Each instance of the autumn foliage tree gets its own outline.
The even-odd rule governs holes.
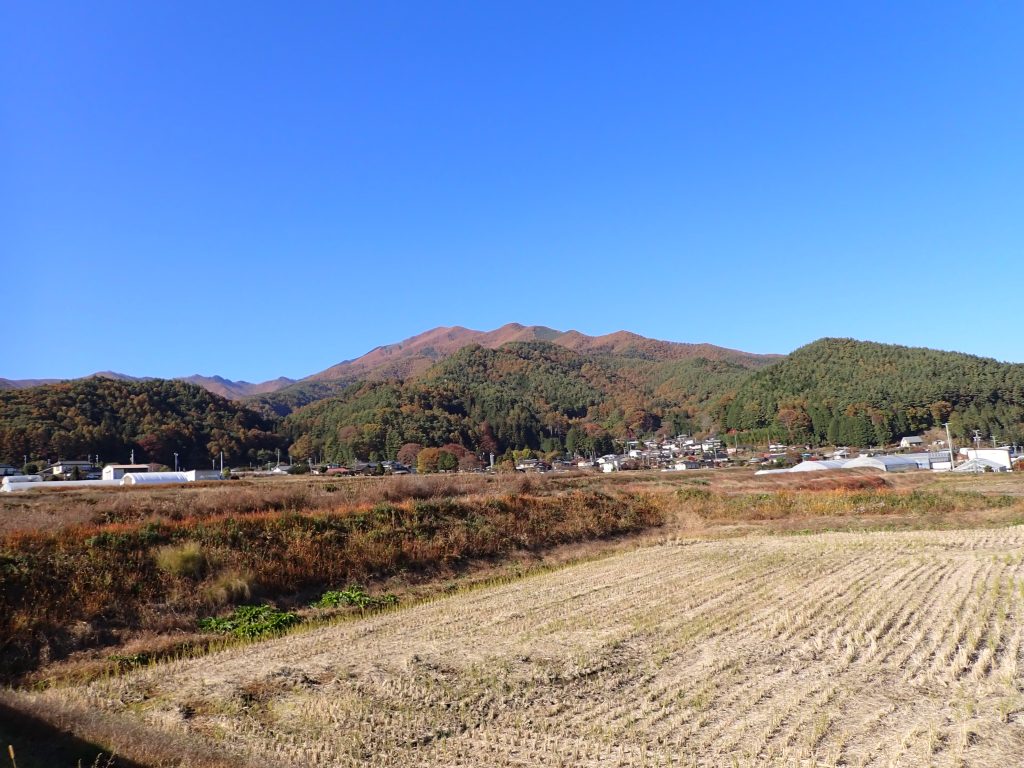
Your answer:
[[[423,450],[424,446],[418,443],[406,443],[400,447],[397,453],[397,461],[407,466],[412,467],[416,467],[418,454]]]
[[[288,452],[293,461],[302,461],[311,457],[314,452],[313,444],[311,438],[307,435],[302,435],[292,443],[288,450]]]
[[[437,448],[424,448],[418,453],[416,465],[417,473],[422,474],[430,474],[438,471],[439,460],[441,451]]]

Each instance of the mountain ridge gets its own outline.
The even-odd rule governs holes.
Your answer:
[[[573,329],[564,331],[538,325],[525,326],[518,323],[509,323],[491,331],[480,331],[459,326],[439,326],[396,343],[376,347],[360,357],[344,361],[302,379],[308,381],[353,380],[357,378],[406,378],[421,373],[435,362],[473,344],[492,350],[510,342],[544,341],[582,353],[597,354],[614,354],[658,360],[684,359],[702,357],[706,359],[746,363],[745,367],[761,367],[784,356],[773,354],[761,355],[704,343],[689,343],[658,340],[623,330],[600,336],[590,336]]]
[[[820,339],[779,360],[714,348],[709,351],[735,361],[694,356],[703,347],[659,342],[624,332],[598,337],[514,324],[486,334],[457,327],[434,329],[395,347],[374,350],[362,370],[379,372],[376,379],[301,381],[275,392],[233,403],[185,381],[135,380],[107,371],[83,380],[0,394],[0,460],[15,461],[26,456],[64,456],[141,448],[144,454],[166,457],[168,449],[199,457],[224,451],[229,460],[266,461],[266,451],[290,443],[294,455],[346,461],[394,456],[406,444],[435,447],[453,444],[482,455],[529,448],[547,453],[608,453],[613,442],[644,436],[727,432],[742,444],[761,444],[782,438],[788,445],[884,445],[947,423],[955,441],[973,440],[975,430],[986,437],[1024,445],[1024,366],[961,353],[837,338]],[[193,407],[219,414],[209,432],[194,435],[184,419]],[[433,358],[430,368],[410,378],[388,378],[383,374],[415,369]],[[470,341],[484,337],[489,343],[505,342],[495,350]]]
[[[211,376],[195,374],[189,376],[175,377],[166,380],[195,384],[210,392],[232,400],[240,400],[248,397],[271,393],[294,383],[298,380],[283,377],[258,383],[253,383],[242,380],[234,381],[217,375]],[[20,380],[0,378],[0,390],[17,390],[68,382],[82,381],[96,378],[132,382],[160,381],[160,377],[138,377],[112,371],[100,371],[83,377],[64,379],[24,379]]]
[[[473,344],[492,350],[511,342],[544,341],[584,354],[613,355],[663,361],[696,358],[735,363],[747,368],[759,368],[781,359],[783,355],[750,353],[705,343],[690,343],[658,340],[623,330],[599,336],[590,336],[573,329],[562,331],[539,325],[524,325],[514,322],[489,331],[481,331],[459,326],[439,326],[394,343],[377,346],[358,357],[342,361],[325,369],[299,379],[281,377],[257,383],[231,379],[218,375],[179,376],[172,379],[196,384],[213,393],[234,400],[266,396],[298,385],[313,384],[313,400],[334,393],[342,384],[363,380],[407,379],[422,374],[434,364]],[[97,377],[128,381],[147,381],[155,377],[137,377],[112,371],[102,371],[77,379],[36,379],[16,380],[0,378],[0,389],[17,389]]]

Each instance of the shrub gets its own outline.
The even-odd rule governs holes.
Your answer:
[[[205,618],[199,621],[199,629],[220,634],[228,634],[241,638],[255,638],[283,632],[301,621],[295,613],[281,611],[270,605],[246,605],[237,607],[230,616]]]
[[[160,570],[173,576],[195,578],[200,578],[207,569],[207,559],[199,544],[195,542],[187,542],[181,545],[168,545],[160,548],[156,554],[156,564]]]
[[[217,605],[231,604],[250,599],[252,594],[251,580],[251,574],[234,571],[228,571],[217,576],[207,587],[204,592],[208,602]]]
[[[676,491],[676,496],[681,500],[709,500],[712,496],[712,492],[703,488],[691,487],[683,488]]]
[[[378,597],[372,596],[360,585],[350,585],[344,590],[331,590],[324,593],[319,600],[313,603],[313,607],[332,608],[343,606],[354,606],[364,610],[396,605],[398,601],[397,596],[389,593]]]

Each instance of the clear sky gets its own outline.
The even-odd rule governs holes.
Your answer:
[[[625,329],[656,338],[783,353],[826,335],[958,350],[1024,363],[1018,296],[1024,282],[1024,7],[1018,2],[668,2],[73,2],[0,0],[0,279],[5,339],[0,378],[74,377],[106,369],[142,376],[213,374],[245,380],[303,376],[441,324],[490,329],[512,321],[597,334]]]

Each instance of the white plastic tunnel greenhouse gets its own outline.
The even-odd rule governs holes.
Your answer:
[[[126,473],[120,480],[120,485],[168,484],[185,483],[190,482],[190,478],[186,472],[153,472],[151,473]]]

